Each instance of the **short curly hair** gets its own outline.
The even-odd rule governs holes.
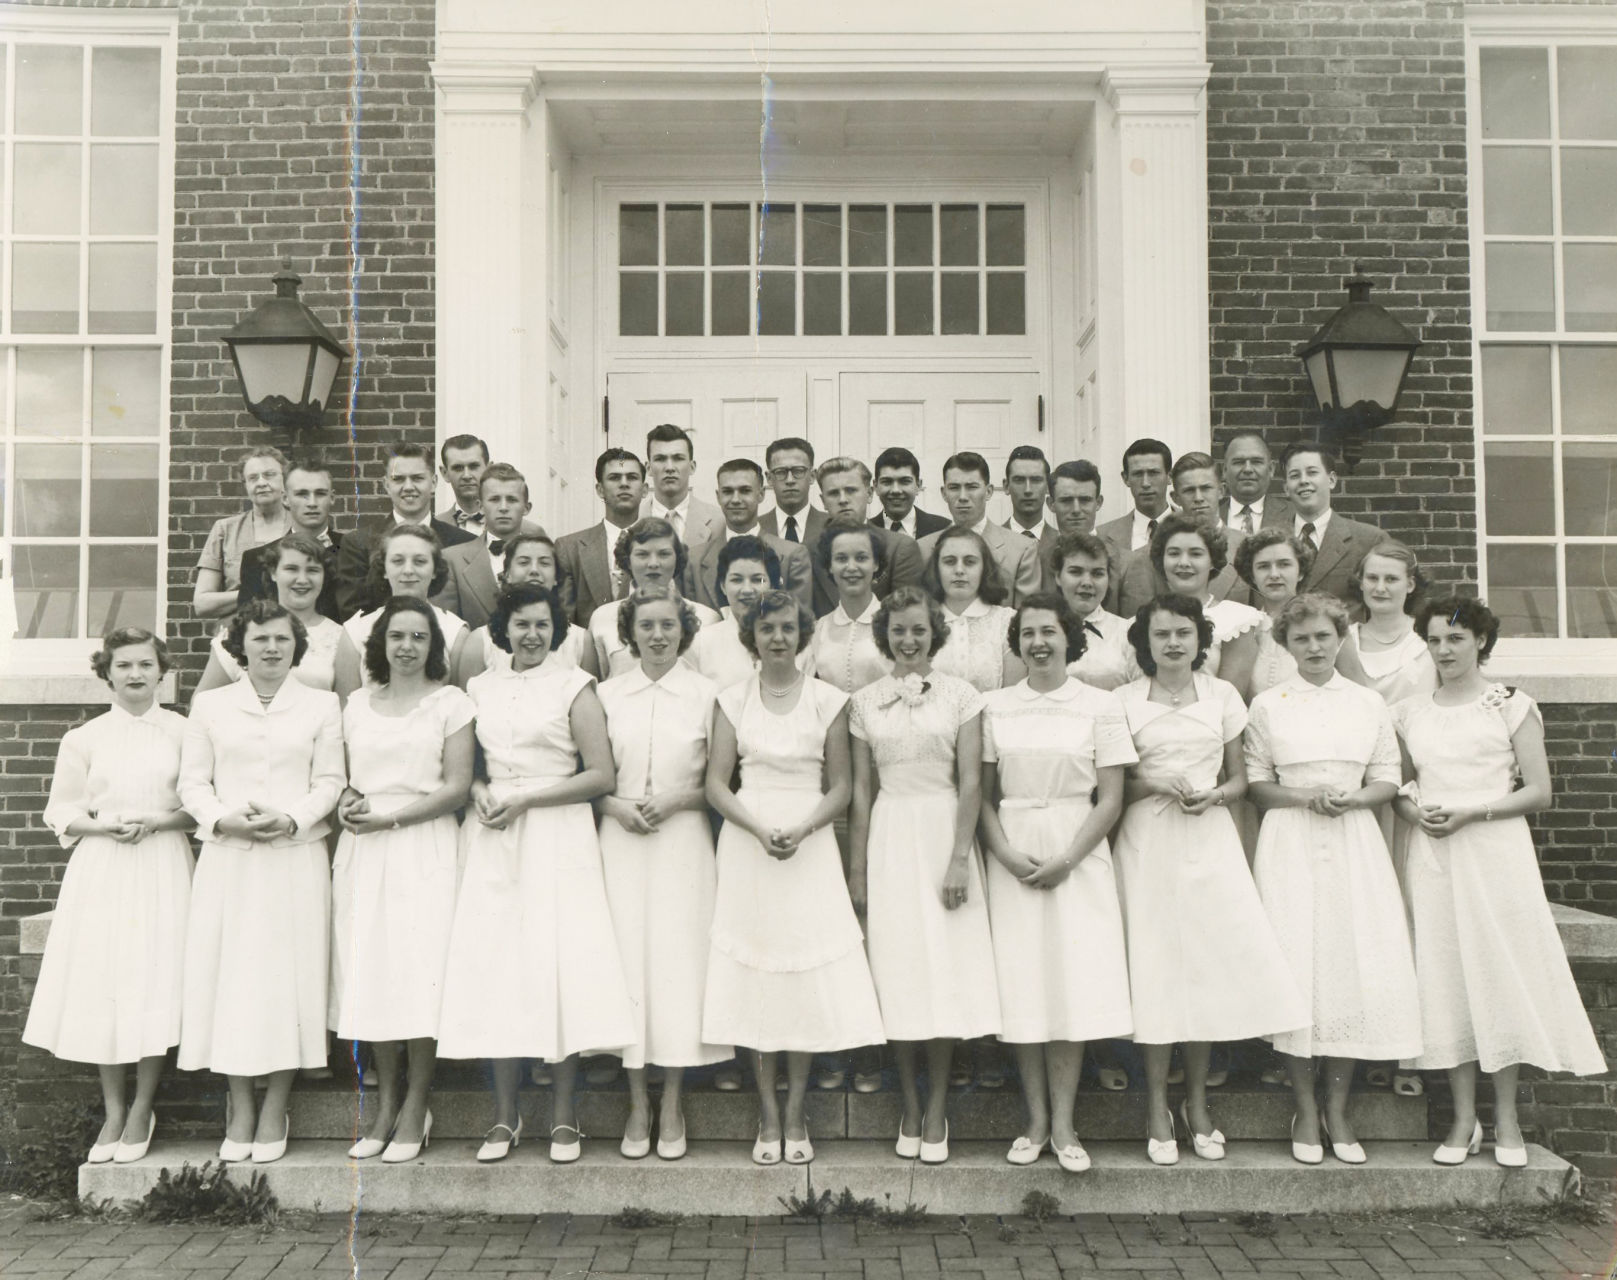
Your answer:
[[[1211,562],[1210,577],[1221,572],[1228,562],[1228,538],[1223,530],[1214,531],[1175,511],[1163,517],[1151,539],[1149,553],[1151,563],[1157,574],[1165,578],[1164,563],[1165,554],[1169,541],[1175,536],[1193,534],[1199,537],[1208,550]]]
[[[1254,577],[1253,562],[1259,553],[1277,545],[1285,544],[1291,548],[1298,561],[1299,568],[1298,583],[1306,581],[1316,555],[1310,543],[1294,536],[1281,527],[1266,526],[1243,538],[1235,552],[1233,563],[1237,575],[1256,593],[1259,589]]]
[[[299,665],[307,653],[308,639],[306,628],[298,618],[277,601],[258,599],[250,602],[236,613],[227,624],[221,643],[226,653],[245,671],[247,664],[244,642],[248,625],[263,625],[284,618],[290,623],[294,640],[293,667]]]
[[[996,561],[985,539],[973,529],[955,525],[938,534],[923,574],[922,584],[938,601],[944,598],[939,565],[942,549],[947,542],[958,540],[967,540],[975,543],[983,565],[976,597],[985,604],[994,605],[1004,604],[1010,594],[1002,581]]]
[[[675,566],[673,578],[676,583],[683,580],[688,560],[688,550],[669,521],[656,517],[645,517],[635,522],[621,533],[613,549],[613,559],[619,570],[632,579],[630,568],[630,553],[635,545],[666,539],[672,540],[675,550]]]
[[[1157,665],[1150,651],[1150,620],[1157,612],[1164,612],[1193,621],[1196,625],[1198,651],[1191,664],[1192,671],[1201,669],[1210,651],[1214,638],[1214,627],[1199,601],[1179,593],[1166,593],[1156,597],[1138,609],[1128,629],[1127,636],[1141,671],[1150,676],[1157,674]]]
[[[515,584],[503,588],[497,596],[496,604],[487,624],[489,637],[498,648],[507,653],[512,652],[508,629],[510,617],[522,609],[543,602],[549,607],[552,621],[551,652],[555,652],[567,634],[569,626],[564,605],[558,589],[526,584]]]
[[[1428,639],[1429,622],[1435,617],[1446,619],[1450,625],[1461,627],[1471,632],[1479,641],[1478,658],[1479,665],[1487,661],[1496,645],[1500,634],[1501,621],[1483,599],[1451,593],[1427,599],[1421,606],[1416,616],[1415,629],[1423,641]]]
[[[1374,556],[1392,560],[1403,566],[1410,583],[1410,589],[1403,604],[1403,612],[1412,617],[1416,614],[1431,586],[1430,580],[1424,574],[1414,551],[1404,543],[1393,539],[1385,539],[1368,550],[1360,559],[1347,585],[1348,599],[1369,609],[1363,596],[1361,582],[1368,560]]]
[[[268,445],[256,445],[243,452],[238,458],[236,464],[238,478],[245,481],[247,464],[257,458],[268,458],[275,461],[281,469],[283,483],[291,468],[291,464],[286,454],[276,447]]]
[[[172,656],[164,640],[150,630],[138,627],[120,627],[108,631],[103,638],[100,648],[91,655],[91,664],[94,674],[102,681],[110,684],[110,672],[113,655],[118,649],[145,644],[152,645],[158,663],[160,675],[164,675],[173,668]]]
[[[429,526],[420,524],[400,524],[384,532],[377,540],[371,552],[366,582],[366,594],[371,608],[379,607],[391,599],[392,591],[385,574],[385,563],[388,549],[393,541],[403,537],[414,537],[429,544],[433,558],[433,575],[426,592],[429,597],[442,592],[449,580],[449,569],[439,538]]]
[[[724,606],[730,603],[724,589],[724,580],[732,565],[738,561],[756,561],[763,565],[771,589],[779,589],[783,586],[782,567],[778,553],[762,538],[748,535],[729,538],[719,552],[716,571],[715,596],[719,605]]]
[[[1053,573],[1059,577],[1067,559],[1074,555],[1080,555],[1097,560],[1106,566],[1109,580],[1112,566],[1108,548],[1104,540],[1093,534],[1073,532],[1059,534],[1052,547],[1049,561]]]
[[[641,657],[634,635],[635,617],[640,607],[656,602],[673,602],[682,629],[677,653],[682,656],[689,647],[700,625],[694,611],[673,583],[659,586],[635,588],[618,606],[617,626],[618,636],[634,658]]]
[[[764,593],[753,607],[746,610],[740,615],[738,622],[739,637],[745,649],[754,657],[758,657],[755,628],[760,619],[780,612],[793,611],[798,623],[798,654],[802,653],[812,641],[815,623],[812,611],[793,593],[777,589]]]
[[[1339,638],[1346,638],[1350,621],[1345,606],[1333,595],[1322,592],[1307,592],[1296,595],[1282,607],[1272,626],[1272,633],[1277,644],[1282,648],[1287,648],[1290,629],[1307,618],[1321,616],[1331,621]]]
[[[814,561],[824,572],[829,573],[833,546],[837,537],[849,534],[862,534],[868,537],[877,574],[883,565],[886,549],[886,541],[883,531],[850,513],[842,513],[828,520],[813,549]]]
[[[447,678],[447,647],[444,635],[431,605],[417,597],[401,596],[389,600],[373,623],[366,640],[363,657],[366,671],[372,682],[378,685],[387,685],[391,677],[390,665],[386,653],[386,633],[391,619],[401,613],[416,613],[428,620],[429,648],[424,672],[429,681],[441,682]]]
[[[916,586],[907,585],[895,588],[878,607],[872,620],[873,640],[879,652],[890,661],[894,658],[890,645],[888,629],[891,615],[907,608],[924,607],[927,612],[932,633],[928,656],[935,656],[947,641],[950,631],[950,624],[938,597]]]
[[[1023,616],[1029,611],[1046,611],[1053,612],[1067,637],[1066,661],[1069,665],[1081,659],[1088,647],[1082,624],[1063,596],[1056,592],[1041,592],[1025,597],[1018,603],[1008,626],[1007,640],[1013,654],[1021,659],[1020,627]]]

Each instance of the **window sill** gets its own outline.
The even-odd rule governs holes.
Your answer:
[[[92,674],[86,673],[81,675],[17,674],[0,675],[0,705],[90,705],[105,704],[110,700],[108,686]],[[171,705],[177,697],[177,674],[171,671],[164,676],[158,692],[158,702]]]
[[[1498,658],[1482,669],[1489,679],[1523,690],[1541,704],[1584,704],[1617,703],[1617,672],[1595,670],[1584,673],[1566,670],[1567,666],[1578,667],[1576,662],[1562,663],[1559,671],[1546,670],[1549,664]]]

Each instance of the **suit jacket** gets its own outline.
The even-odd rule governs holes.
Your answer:
[[[898,585],[920,585],[924,564],[917,543],[904,534],[883,529],[884,555],[874,586],[876,597],[883,598]],[[830,576],[812,555],[828,519],[824,511],[811,506],[806,508],[800,526],[800,537],[811,558],[814,586],[812,607],[817,618],[832,613],[839,597]],[[760,528],[766,535],[779,536],[778,512],[772,511],[760,516]]]
[[[1140,607],[1169,589],[1168,584],[1156,571],[1150,560],[1149,548],[1142,548],[1131,553],[1123,568],[1118,595],[1119,615],[1131,619]],[[1246,604],[1252,604],[1250,589],[1235,571],[1233,564],[1235,553],[1245,536],[1239,530],[1227,529],[1229,562],[1209,581],[1209,590],[1214,602],[1227,599]]]
[[[1266,495],[1263,501],[1263,518],[1260,527],[1284,527],[1289,531],[1293,525],[1294,509],[1290,499],[1283,494],[1271,493]],[[1220,503],[1220,517],[1227,526],[1231,525],[1231,500],[1227,497]],[[1238,504],[1234,510],[1240,510]]]
[[[609,559],[612,550],[602,523],[598,522],[588,528],[565,535],[555,542],[558,568],[571,594],[568,618],[577,625],[587,629],[591,615],[599,606],[614,600],[614,594]]]
[[[461,618],[472,629],[485,625],[494,610],[499,586],[487,548],[489,539],[480,533],[472,539],[444,549],[444,557],[451,573],[444,588],[431,602]],[[545,536],[542,527],[530,521],[523,521],[523,534]]]
[[[686,518],[686,526],[683,539],[688,550],[694,550],[725,527],[722,513],[718,507],[692,495]],[[641,512],[642,519],[653,515],[652,500],[649,495],[642,503]]]
[[[1010,592],[1009,604],[1013,605],[1038,591],[1042,578],[1038,544],[1018,533],[1014,534],[990,521],[982,530],[982,536],[994,558],[1002,583]],[[942,531],[925,536],[918,543],[923,565],[930,563],[934,548],[943,535]]]
[[[367,598],[366,585],[371,555],[380,537],[395,525],[390,515],[361,526],[343,537],[338,556],[338,609],[343,620],[366,608],[375,607]],[[473,540],[477,535],[467,533],[454,525],[433,519],[429,524],[444,548]]]
[[[722,533],[710,538],[692,553],[687,565],[688,596],[717,612],[724,606],[717,596],[719,558],[727,539]],[[783,588],[798,596],[804,605],[813,608],[813,565],[807,548],[765,533],[761,539],[775,551],[780,560]]]
[[[241,564],[241,584],[238,591],[236,606],[238,610],[254,599],[276,599],[273,577],[273,566],[281,540],[277,539],[245,552]],[[323,557],[325,573],[323,585],[316,606],[318,612],[337,621],[342,621],[338,596],[338,564],[343,535],[335,529],[327,529],[332,546],[326,549]]]
[[[913,510],[917,540],[930,534],[950,527],[952,522],[946,517],[935,515],[915,506]],[[871,524],[890,532],[885,514],[876,514],[869,519]]]
[[[1301,589],[1305,591],[1324,592],[1350,602],[1348,584],[1362,557],[1378,543],[1387,539],[1388,535],[1374,525],[1349,519],[1333,511],[1324,533],[1313,564]]]

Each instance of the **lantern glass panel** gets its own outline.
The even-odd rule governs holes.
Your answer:
[[[309,404],[324,410],[330,406],[332,387],[342,358],[323,347],[316,347],[314,354],[314,365],[309,394]]]
[[[1313,387],[1316,400],[1322,409],[1335,408],[1335,398],[1331,387],[1329,373],[1329,357],[1327,352],[1322,349],[1314,352],[1305,359],[1305,367]]]
[[[251,404],[259,404],[271,396],[280,396],[294,404],[300,403],[310,360],[310,343],[237,343],[234,348],[240,367],[246,399]]]
[[[1362,401],[1369,401],[1388,411],[1393,407],[1410,353],[1400,349],[1358,349],[1347,348],[1337,350],[1334,355],[1338,389],[1345,406],[1351,406]]]

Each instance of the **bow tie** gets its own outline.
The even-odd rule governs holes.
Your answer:
[[[488,550],[490,555],[496,557],[502,557],[504,553],[506,544],[503,540],[495,539],[488,542]]]
[[[468,513],[456,507],[453,514],[453,518],[456,526],[463,529],[470,525],[474,525],[480,528],[484,523],[484,516],[482,512]]]

